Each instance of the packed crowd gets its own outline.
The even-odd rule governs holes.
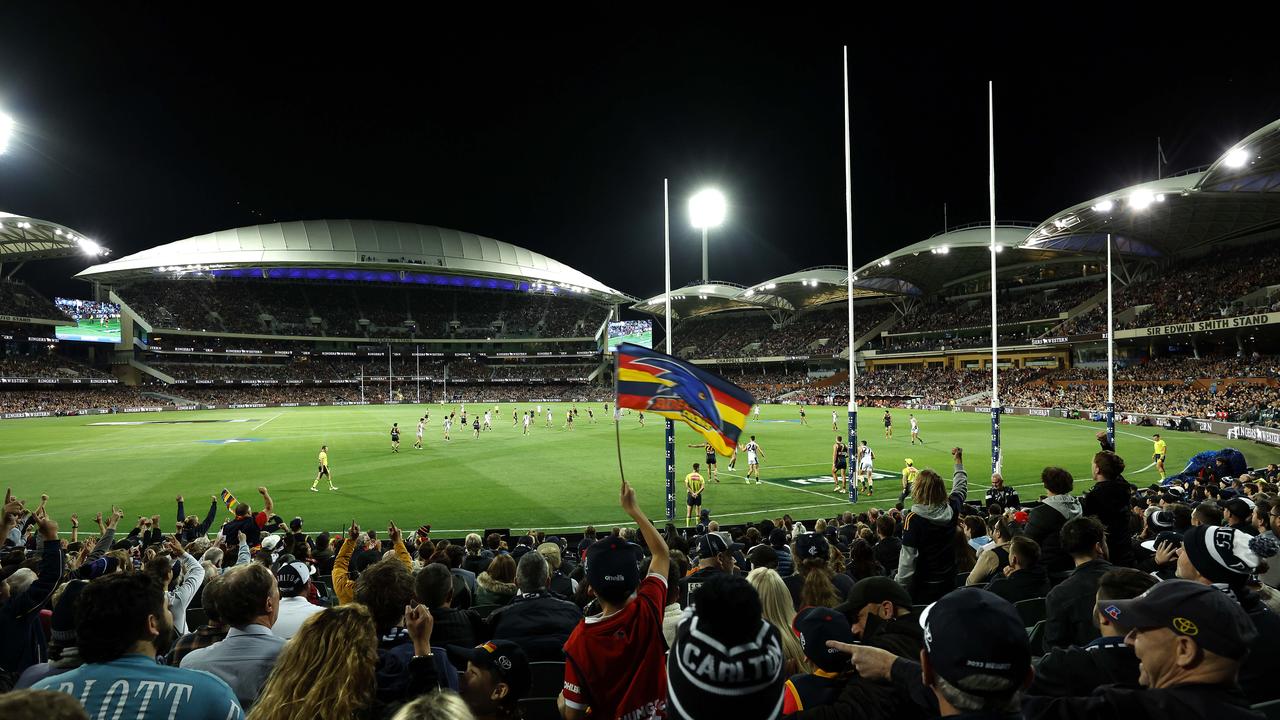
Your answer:
[[[153,515],[129,524],[121,507],[97,515],[81,535],[79,517],[58,515],[59,498],[21,499],[6,491],[0,523],[0,712],[14,719],[107,717],[289,720],[583,718],[1007,718],[1264,718],[1249,706],[1280,699],[1273,673],[1280,656],[1280,567],[1270,563],[1280,549],[1280,469],[1235,467],[1227,456],[1167,484],[1138,488],[1124,478],[1125,464],[1100,432],[1090,478],[1078,480],[1061,468],[1047,466],[1039,476],[1039,502],[1027,502],[998,474],[984,495],[971,498],[963,450],[953,447],[950,472],[922,468],[903,487],[897,505],[813,520],[768,517],[752,524],[723,525],[703,510],[695,527],[657,529],[625,480],[617,500],[633,525],[558,536],[537,530],[433,537],[430,525],[313,532],[295,508],[277,508],[268,488],[227,505],[230,515],[218,525],[220,499],[211,495],[207,513],[177,497],[176,524]]]
[[[440,382],[447,376],[450,381],[484,382],[517,379],[542,381],[560,379],[583,380],[596,368],[594,364],[511,362],[489,364],[473,360],[459,359],[446,362],[438,360],[424,360],[405,355],[395,356],[389,364],[385,357],[372,356],[361,359],[315,355],[290,358],[246,358],[164,355],[144,360],[148,365],[181,381],[229,383],[269,380],[278,382],[297,381],[308,383],[349,383],[360,378],[386,377],[389,365],[393,377],[401,380],[420,379]]]
[[[56,336],[54,328],[48,325],[41,325],[24,323],[0,322],[0,341],[7,337],[24,340],[31,337],[42,338],[49,338],[51,343]]]
[[[9,315],[45,319],[66,320],[70,319],[55,304],[26,284],[16,280],[0,278],[0,315]]]
[[[37,354],[10,354],[0,355],[0,378],[111,378],[110,374],[53,353],[41,352]]]
[[[37,389],[18,389],[6,388],[0,389],[0,414],[37,412],[61,415],[74,415],[89,411],[118,411],[130,408],[164,406],[164,402],[143,396],[140,388],[116,385],[106,386],[70,386],[66,389],[56,389],[52,387],[44,387]]]

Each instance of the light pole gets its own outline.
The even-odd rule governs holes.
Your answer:
[[[709,188],[700,191],[691,197],[689,203],[689,209],[692,225],[702,231],[702,283],[707,283],[709,278],[708,269],[708,230],[712,227],[717,227],[722,224],[726,211],[726,205],[724,195],[714,188]]]

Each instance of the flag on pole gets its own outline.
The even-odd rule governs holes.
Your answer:
[[[739,436],[754,403],[753,396],[738,386],[680,359],[635,344],[623,343],[616,348],[616,407],[651,412],[671,420],[682,420],[703,436],[720,455],[730,456],[737,445]]]
[[[237,499],[228,489],[224,488],[220,493],[220,498],[228,510],[232,510],[237,503]]]

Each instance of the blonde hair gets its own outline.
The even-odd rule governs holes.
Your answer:
[[[474,720],[474,716],[467,705],[457,693],[446,690],[441,691],[422,696],[412,702],[401,707],[391,720]]]
[[[779,574],[774,569],[761,567],[751,570],[746,579],[755,589],[761,601],[763,618],[779,630],[785,660],[795,662],[794,673],[810,672],[811,666],[792,627],[796,614],[789,591]]]
[[[947,498],[946,489],[941,477],[931,469],[924,469],[918,473],[912,493],[913,502],[920,505],[940,505],[946,502]]]
[[[366,711],[374,701],[375,675],[378,636],[372,615],[365,606],[353,603],[326,609],[309,617],[290,642],[286,644],[250,713],[247,720],[347,720]]]

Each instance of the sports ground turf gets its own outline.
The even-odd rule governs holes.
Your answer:
[[[449,444],[442,441],[443,406],[405,405],[169,412],[0,421],[0,482],[31,502],[44,492],[52,496],[48,507],[68,531],[70,513],[78,512],[83,529],[93,530],[92,516],[116,503],[125,509],[127,523],[141,515],[160,514],[164,530],[173,528],[176,494],[185,495],[188,513],[205,513],[210,496],[225,488],[259,508],[256,486],[268,485],[280,516],[304,516],[308,530],[337,529],[356,518],[365,527],[384,527],[389,519],[407,528],[430,522],[437,534],[488,528],[574,530],[587,524],[610,525],[626,520],[617,503],[618,469],[612,413],[593,403],[597,424],[587,422],[585,403],[572,433],[562,429],[566,404],[555,405],[555,427],[545,428],[545,411],[526,438],[511,422],[512,404],[503,404],[493,430],[474,440],[470,429],[456,428]],[[747,428],[764,450],[763,485],[744,484],[745,456],[740,456],[736,473],[724,471],[704,492],[704,506],[723,522],[755,521],[788,512],[797,517],[828,516],[849,507],[846,497],[832,492],[828,475],[833,439],[830,408],[810,407],[807,426],[800,425],[796,406],[767,406]],[[950,483],[950,447],[963,446],[974,499],[989,485],[989,416],[978,413],[917,412],[926,446],[910,447],[906,410],[894,410],[894,439],[884,439],[881,411],[870,407],[859,414],[861,433],[876,453],[879,476],[875,497],[861,499],[855,508],[886,507],[896,501],[903,458],[912,457],[918,467],[936,467]],[[1062,465],[1076,477],[1077,494],[1092,485],[1088,475],[1099,424],[1011,415],[1002,421],[1005,481],[1020,487],[1024,499],[1037,499],[1039,471],[1046,465]],[[650,415],[642,428],[635,412],[622,416],[620,436],[625,471],[650,517],[664,517],[663,420]],[[1252,465],[1280,461],[1280,449],[1203,434],[1167,432],[1170,472],[1176,472],[1196,452],[1230,446],[1241,449]],[[1150,428],[1117,427],[1117,441],[1131,481],[1143,486],[1158,479],[1150,464]],[[699,439],[691,429],[677,424],[677,485],[693,463],[705,460],[702,451],[685,447]],[[320,444],[327,444],[337,491],[309,492]],[[413,450],[414,428],[423,410],[431,411],[424,450]],[[401,423],[401,453],[389,452],[390,423]],[[677,511],[683,520],[683,489],[678,487]]]

